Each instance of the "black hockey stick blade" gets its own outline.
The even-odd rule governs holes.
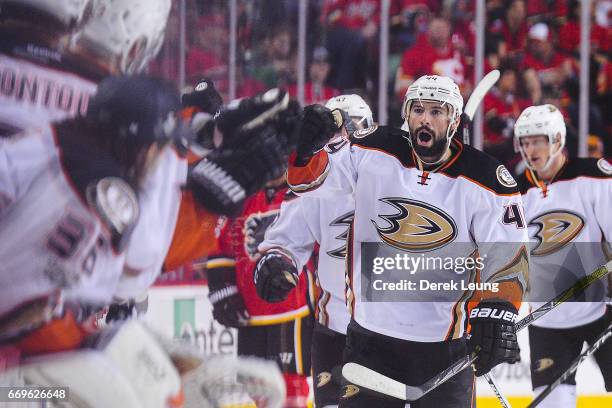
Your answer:
[[[465,356],[421,385],[413,386],[404,384],[359,364],[355,363],[348,363],[343,367],[342,374],[348,381],[371,390],[408,401],[413,401],[420,398],[471,365],[477,357],[476,353]],[[594,282],[612,272],[612,260],[598,268],[578,281],[572,286],[516,323],[515,327],[516,331],[523,329],[559,305],[569,300],[576,295],[580,293]]]
[[[604,332],[600,334],[590,347],[589,347],[575,359],[573,361],[569,368],[563,373],[552,383],[547,386],[526,408],[531,408],[535,407],[545,399],[556,387],[562,383],[576,371],[578,367],[587,357],[593,353],[607,341],[609,337],[612,337],[612,325],[611,323]]]

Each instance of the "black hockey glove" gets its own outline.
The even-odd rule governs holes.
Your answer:
[[[241,327],[245,326],[250,316],[246,308],[242,297],[238,290],[236,283],[236,272],[235,267],[228,266],[212,268],[207,270],[209,293],[208,297],[213,307],[213,316],[215,320],[224,326],[229,327]]]
[[[208,78],[204,78],[197,83],[192,92],[186,93],[181,96],[181,102],[183,107],[188,107],[193,106],[206,113],[213,115],[217,113],[221,107],[223,102],[221,96],[216,89],[212,81]]]
[[[511,304],[506,302],[484,302],[473,308],[470,314],[471,333],[467,343],[470,353],[477,353],[477,358],[473,365],[477,376],[483,375],[489,372],[492,368],[501,363],[514,363],[520,361],[520,352],[515,329],[515,323],[518,317],[517,309]]]
[[[297,286],[299,279],[298,272],[291,259],[279,251],[271,250],[262,257],[257,264],[254,273],[254,281],[257,293],[260,298],[268,302],[273,303],[284,301],[287,297],[290,291]]]
[[[337,120],[331,110],[321,105],[310,105],[305,107],[303,116],[299,131],[299,138],[297,143],[296,158],[294,164],[297,166],[305,166],[313,155],[322,149],[339,129],[342,125],[342,119]]]
[[[273,90],[253,98],[242,100],[223,110],[217,120],[217,125],[223,134],[223,146],[213,151],[189,170],[188,187],[202,206],[215,213],[233,216],[239,214],[246,198],[263,187],[267,182],[281,177],[286,170],[290,148],[288,136],[284,133],[289,127],[286,122],[286,113],[295,107],[289,103],[288,95],[283,91]]]

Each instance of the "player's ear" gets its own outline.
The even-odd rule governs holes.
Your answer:
[[[451,133],[454,133],[457,129],[460,123],[461,117],[459,114],[453,121],[453,122],[451,125]]]

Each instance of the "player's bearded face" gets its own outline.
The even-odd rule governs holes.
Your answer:
[[[427,162],[434,162],[440,159],[446,151],[447,145],[446,133],[450,122],[449,106],[442,107],[440,102],[426,101],[414,101],[411,105],[408,115],[408,122],[411,140],[415,152],[419,157]]]

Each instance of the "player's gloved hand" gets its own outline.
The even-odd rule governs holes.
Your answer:
[[[134,309],[135,303],[132,299],[130,299],[123,302],[115,303],[111,304],[108,308],[108,311],[105,317],[105,323],[109,324],[116,321],[124,321],[130,318],[135,317],[136,313]]]
[[[297,166],[302,166],[306,165],[312,156],[323,148],[340,128],[342,125],[342,120],[341,115],[334,116],[331,110],[321,105],[310,105],[305,107],[303,116],[299,131],[299,138],[297,144],[296,156],[294,164]]]
[[[192,92],[186,93],[181,96],[181,103],[183,107],[195,107],[202,111],[212,115],[216,114],[221,107],[223,102],[221,96],[216,89],[211,79],[203,78],[197,83]]]
[[[188,185],[197,201],[207,209],[218,214],[234,216],[240,213],[245,199],[264,186],[267,182],[281,177],[286,170],[289,152],[288,138],[279,129],[279,116],[290,107],[288,96],[284,91],[272,90],[262,95],[232,104],[222,111],[217,119],[217,125],[223,134],[223,145],[209,154],[189,170]]]
[[[209,293],[208,297],[213,307],[213,316],[216,321],[227,327],[240,327],[245,326],[250,316],[246,308],[242,297],[238,290],[236,283],[236,271],[234,266],[225,266],[221,267],[211,268],[207,270]]]
[[[284,301],[287,297],[290,291],[297,286],[299,279],[298,272],[291,259],[280,251],[270,250],[259,260],[254,271],[254,281],[257,293],[260,298],[269,302],[274,303]]]
[[[517,310],[510,302],[483,302],[471,310],[470,317],[471,330],[468,342],[468,348],[471,353],[476,352],[478,357],[474,363],[474,367],[477,377],[489,372],[492,368],[501,363],[514,363],[520,361],[520,351],[515,328],[515,323],[518,318]]]

